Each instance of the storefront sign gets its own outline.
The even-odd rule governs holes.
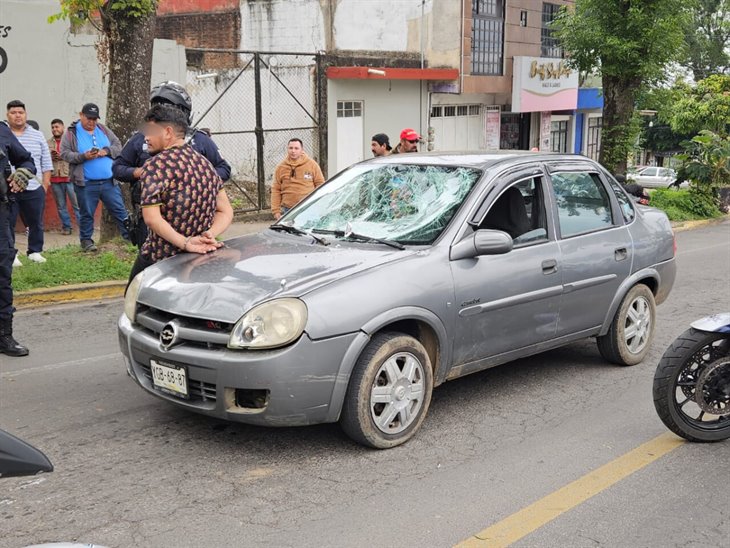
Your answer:
[[[500,125],[501,113],[499,107],[495,108],[487,107],[486,116],[486,150],[499,150],[500,146]]]
[[[573,110],[577,108],[579,80],[577,71],[569,67],[565,60],[553,58],[515,57],[513,73],[512,112],[537,112],[565,110]]]

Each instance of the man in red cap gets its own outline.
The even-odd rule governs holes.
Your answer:
[[[411,153],[418,152],[418,144],[421,140],[421,136],[413,129],[407,128],[400,133],[400,142],[393,150],[391,154],[406,153]]]

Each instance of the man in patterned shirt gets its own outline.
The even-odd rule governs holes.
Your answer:
[[[142,214],[149,232],[130,274],[130,281],[147,267],[165,258],[173,256],[182,251],[203,254],[218,249],[222,244],[216,240],[217,236],[227,229],[233,219],[233,211],[220,178],[210,162],[184,141],[188,125],[187,119],[183,111],[167,105],[154,105],[147,114],[143,131],[149,151],[154,156],[143,165],[140,180],[142,186],[141,195]]]

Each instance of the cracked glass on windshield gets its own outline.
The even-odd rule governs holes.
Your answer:
[[[390,164],[356,166],[340,174],[318,190],[316,195],[290,212],[284,219],[284,223],[306,231],[344,231],[411,244],[431,244],[447,225],[481,175],[481,170],[463,167]]]

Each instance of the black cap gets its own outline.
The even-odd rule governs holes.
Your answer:
[[[92,103],[86,103],[82,108],[81,113],[85,115],[86,117],[95,119],[99,118],[99,108],[96,104]]]
[[[377,142],[379,145],[384,146],[390,146],[389,139],[389,138],[385,133],[374,134],[371,140]]]

